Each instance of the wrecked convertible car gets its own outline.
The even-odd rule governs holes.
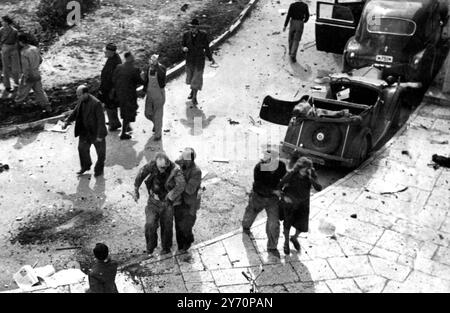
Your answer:
[[[284,101],[268,96],[264,99],[260,113],[261,119],[274,123],[288,126],[285,138],[282,144],[283,152],[290,153],[295,150],[299,151],[302,155],[310,157],[315,163],[321,164],[336,165],[352,168],[357,167],[366,159],[370,152],[385,136],[392,125],[398,124],[400,115],[402,94],[406,88],[415,87],[409,83],[403,83],[393,82],[389,84],[384,80],[344,74],[332,74],[330,78],[330,82],[326,88],[326,95],[321,97],[306,95],[297,101]]]

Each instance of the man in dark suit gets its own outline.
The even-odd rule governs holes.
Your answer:
[[[77,88],[76,92],[79,102],[73,111],[66,120],[64,127],[65,129],[71,122],[76,121],[75,128],[75,137],[79,137],[79,143],[78,148],[80,160],[81,168],[77,174],[80,175],[90,170],[92,163],[90,155],[90,148],[93,143],[95,147],[98,157],[94,172],[96,177],[103,175],[106,152],[106,142],[105,138],[107,134],[103,109],[103,104],[96,98],[90,94],[88,88],[82,85]]]
[[[140,69],[135,66],[135,60],[130,51],[125,54],[125,63],[117,66],[113,75],[113,81],[115,93],[120,107],[120,113],[123,120],[122,127],[122,132],[120,138],[122,140],[126,140],[131,139],[131,136],[126,132],[131,131],[130,123],[135,121],[138,107],[137,100],[137,93],[136,89],[143,84],[143,81],[140,74]]]
[[[199,29],[199,22],[197,19],[193,19],[190,25],[190,31],[184,32],[182,40],[182,49],[186,54],[186,84],[191,85],[191,92],[187,99],[192,99],[192,105],[198,105],[197,96],[197,92],[202,89],[203,81],[203,75],[205,64],[205,56],[214,64],[216,64],[209,47],[209,41],[207,33]]]
[[[201,197],[199,193],[201,185],[202,176],[202,172],[195,162],[196,154],[193,148],[185,148],[180,158],[175,162],[181,166],[186,183],[184,191],[182,195],[183,202],[181,206],[175,207],[174,213],[175,219],[176,237],[179,251],[182,253],[186,252],[194,241],[194,238],[192,230],[196,220],[196,213],[200,207]]]
[[[105,105],[106,112],[108,117],[109,127],[109,131],[114,131],[118,129],[122,126],[119,120],[118,115],[118,104],[115,98],[113,80],[112,80],[114,71],[119,64],[122,64],[122,60],[116,51],[117,51],[117,46],[111,43],[106,45],[105,51],[105,55],[107,60],[102,70],[101,75],[101,81],[99,91],[99,98]]]
[[[97,243],[93,251],[95,257],[97,261],[92,268],[88,276],[89,280],[89,293],[118,293],[117,287],[115,283],[115,278],[117,273],[118,263],[110,259],[109,254],[109,250],[106,245],[101,243]]]

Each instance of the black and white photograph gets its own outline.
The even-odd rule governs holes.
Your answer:
[[[175,311],[274,310],[282,304],[283,293],[298,307],[301,294],[401,294],[450,293],[450,0],[0,0],[0,294],[39,294],[96,293],[153,294],[152,301],[162,301]]]

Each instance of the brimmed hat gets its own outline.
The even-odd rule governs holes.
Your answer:
[[[107,50],[115,52],[117,51],[117,47],[116,45],[112,43],[108,43],[105,48]]]
[[[199,26],[200,24],[198,19],[194,18],[193,18],[189,25],[190,26]]]

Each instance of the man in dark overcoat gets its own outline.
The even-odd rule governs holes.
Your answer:
[[[138,107],[137,100],[137,93],[136,89],[141,85],[143,85],[143,81],[140,74],[140,69],[135,66],[135,60],[131,52],[126,52],[124,56],[125,58],[125,63],[118,65],[115,70],[113,76],[113,81],[115,92],[120,108],[120,113],[122,120],[123,118],[122,129],[120,140],[126,140],[131,139],[131,136],[126,132],[131,131],[130,124],[131,122],[135,122]]]
[[[90,148],[93,143],[97,153],[97,160],[94,171],[96,177],[103,175],[106,152],[106,142],[107,130],[105,124],[105,120],[103,108],[103,104],[96,98],[90,94],[88,88],[82,85],[77,88],[76,93],[79,100],[77,105],[73,111],[65,121],[64,128],[66,128],[71,122],[76,121],[75,128],[75,137],[79,137],[79,143],[78,148],[80,160],[81,168],[77,174],[81,175],[90,170],[92,163],[90,155]]]
[[[99,98],[105,105],[106,112],[108,117],[109,125],[109,130],[114,131],[118,129],[122,126],[119,120],[118,115],[118,104],[115,98],[113,80],[112,80],[114,71],[119,64],[122,64],[122,61],[120,57],[117,52],[117,47],[114,43],[110,43],[106,45],[105,51],[105,55],[107,60],[102,70],[101,75],[101,81],[99,91]]]
[[[190,85],[191,89],[188,99],[192,99],[192,105],[198,105],[197,96],[197,92],[202,89],[203,83],[203,75],[205,64],[205,56],[214,64],[216,64],[209,47],[209,41],[207,33],[199,29],[199,22],[197,19],[193,19],[190,25],[190,30],[183,34],[182,43],[182,49],[186,55],[186,84]]]

